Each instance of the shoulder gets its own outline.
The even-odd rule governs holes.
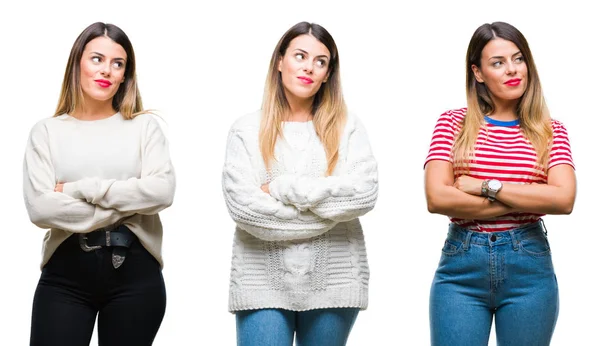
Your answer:
[[[553,135],[556,137],[562,136],[564,137],[568,137],[568,135],[567,130],[565,126],[561,121],[553,119],[551,119],[551,124]]]
[[[232,125],[230,129],[230,133],[258,133],[260,126],[262,111],[259,110],[254,112],[246,114],[238,118]]]
[[[555,130],[566,129],[565,125],[560,121],[555,119],[551,119],[551,125],[553,130]]]
[[[348,110],[346,117],[346,126],[358,126],[362,125],[362,122],[360,118],[355,112],[349,111]]]
[[[346,117],[346,121],[344,127],[344,133],[345,133],[349,134],[358,130],[362,131],[366,131],[364,124],[361,119],[356,113],[349,111],[348,110]]]
[[[130,120],[125,120],[122,116],[120,117],[125,121],[130,121],[130,122],[144,126],[160,126],[158,120],[160,119],[164,123],[164,119],[158,115],[153,113],[143,113],[136,116]]]
[[[130,124],[130,131],[140,131],[150,138],[154,136],[166,136],[168,128],[168,123],[163,117],[155,113],[149,112],[147,113],[143,113],[136,116],[130,120],[127,120],[121,116],[121,121],[114,123],[115,126],[120,126]]]
[[[465,117],[468,108],[459,108],[455,109],[448,110],[444,112],[439,116],[437,121],[435,127],[434,133],[440,131],[450,131],[456,133],[461,127]]]
[[[457,124],[461,123],[466,115],[467,109],[466,107],[462,108],[448,110],[441,114],[439,118],[440,120],[444,120],[445,119]]]
[[[66,120],[68,120],[69,116],[65,114],[59,116],[53,117],[49,117],[42,119],[38,121],[33,125],[31,129],[30,134],[32,136],[46,135],[51,127],[57,127]]]

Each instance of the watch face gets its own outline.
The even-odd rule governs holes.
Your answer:
[[[500,189],[502,185],[500,181],[496,180],[490,180],[488,184],[489,188],[493,190],[498,190]]]

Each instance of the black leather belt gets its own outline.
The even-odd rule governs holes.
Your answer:
[[[89,233],[79,234],[79,240],[80,246],[84,251],[88,252],[105,247],[112,247],[112,264],[115,269],[119,268],[125,260],[128,249],[137,238],[134,233],[129,230],[126,226],[122,225],[115,227],[111,226],[99,229]]]

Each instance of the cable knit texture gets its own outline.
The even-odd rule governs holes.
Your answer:
[[[278,308],[300,311],[323,308],[354,307],[365,309],[368,303],[368,289],[369,271],[362,229],[358,218],[374,208],[378,192],[377,164],[373,156],[365,129],[357,117],[349,115],[341,138],[338,163],[332,175],[325,177],[327,165],[324,148],[317,136],[312,122],[284,122],[283,137],[276,142],[275,157],[268,172],[260,154],[258,137],[261,113],[257,112],[242,117],[234,124],[229,132],[223,176],[223,190],[228,211],[237,225],[234,238],[230,290],[229,311],[268,308]],[[263,192],[260,185],[269,184],[270,194]]]
[[[162,227],[158,212],[172,204],[175,188],[175,177],[169,154],[167,141],[157,121],[149,114],[143,114],[126,121],[119,112],[108,118],[95,121],[82,121],[68,115],[44,119],[36,124],[31,131],[25,154],[23,186],[25,202],[31,221],[40,228],[50,228],[45,237],[41,264],[42,268],[61,243],[74,233],[85,233],[117,223],[126,225],[137,235],[143,246],[161,263]],[[65,182],[62,193],[53,191],[58,182]]]

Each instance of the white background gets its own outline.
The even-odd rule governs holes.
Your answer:
[[[527,38],[536,61],[552,116],[564,122],[570,135],[579,188],[574,212],[569,216],[546,217],[560,289],[561,310],[552,345],[587,345],[596,343],[600,302],[597,296],[598,191],[598,107],[600,71],[597,14],[585,1],[564,1],[560,7],[546,2],[418,1],[412,3],[369,1],[360,6],[345,2],[313,1],[221,1],[208,4],[170,0],[157,2],[97,1],[4,2],[0,11],[0,101],[2,122],[0,126],[1,171],[0,225],[0,345],[28,345],[32,299],[39,275],[40,251],[44,232],[28,220],[22,197],[22,157],[30,128],[40,119],[51,116],[56,106],[69,51],[77,35],[95,20],[117,24],[128,34],[135,48],[140,86],[146,108],[159,109],[165,120],[178,181],[174,205],[160,214],[164,224],[164,272],[168,295],[167,312],[154,345],[234,345],[235,335],[234,316],[227,312],[230,260],[234,225],[224,206],[220,184],[227,130],[235,119],[259,108],[270,56],[279,38],[289,27],[302,20],[317,22],[329,30],[339,46],[344,93],[350,109],[359,115],[367,127],[380,170],[380,195],[376,209],[362,218],[371,268],[370,303],[368,310],[360,313],[347,345],[429,345],[428,292],[446,232],[447,218],[427,213],[424,196],[422,166],[436,119],[445,109],[465,107],[464,60],[470,36],[480,24],[501,20],[515,25]]]

